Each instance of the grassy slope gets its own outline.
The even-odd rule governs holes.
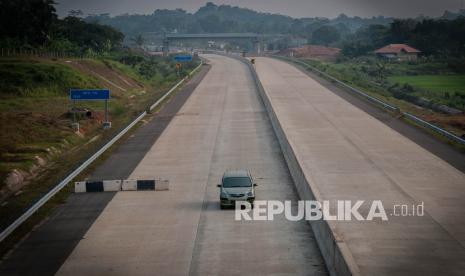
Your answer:
[[[26,97],[35,98],[40,97],[59,96],[63,96],[69,88],[86,86],[91,87],[96,87],[98,83],[94,77],[80,73],[68,66],[63,65],[56,62],[44,60],[24,59],[15,58],[17,59],[0,59],[0,90],[1,96]]]
[[[5,132],[0,132],[10,138],[15,135],[21,139],[27,140],[29,144],[21,146],[23,151],[15,151],[15,155],[26,154],[25,160],[6,161],[1,155],[0,165],[4,170],[6,164],[10,164],[11,168],[20,166],[29,167],[34,163],[33,155],[49,154],[45,149],[54,146],[61,149],[61,153],[57,155],[47,164],[46,169],[35,177],[32,182],[22,188],[21,192],[0,204],[0,231],[20,215],[30,205],[53,187],[84,160],[96,151],[104,143],[113,137],[117,131],[123,127],[149,105],[158,99],[177,79],[173,78],[174,70],[169,72],[171,77],[162,79],[158,76],[150,77],[140,75],[137,67],[129,66],[110,60],[63,60],[59,61],[39,60],[18,60],[33,66],[46,64],[58,68],[53,70],[71,72],[73,81],[82,77],[84,81],[77,86],[88,86],[106,87],[109,83],[103,80],[100,76],[104,75],[107,79],[124,87],[126,91],[119,91],[112,89],[112,98],[110,104],[110,113],[113,125],[112,129],[103,132],[99,123],[95,124],[92,120],[86,120],[79,122],[86,128],[85,136],[78,136],[70,128],[70,118],[61,118],[62,123],[59,128],[54,124],[46,125],[35,119],[28,122],[11,122],[18,118],[17,113],[25,110],[28,118],[35,118],[39,114],[47,121],[57,120],[69,107],[69,101],[67,97],[67,84],[63,85],[63,90],[49,94],[42,94],[43,97],[32,97],[30,93],[28,97],[21,97],[6,93],[0,93],[0,104],[7,100],[8,104],[0,105],[0,115],[11,114],[12,118],[8,119],[1,117],[0,128],[11,128]],[[63,203],[72,189],[72,185],[68,185],[54,197],[43,207],[22,225],[0,245],[0,256],[2,256],[36,225],[42,221],[49,214],[50,210]],[[75,179],[83,179],[101,162],[111,154],[112,149],[116,148],[123,139],[119,141]],[[37,139],[30,136],[32,132],[42,133],[41,137],[50,139],[50,143],[40,143]],[[15,139],[4,139],[2,147],[16,148],[17,144]],[[101,103],[93,102],[82,102],[82,106],[101,108]],[[53,139],[47,138],[50,134],[56,135]],[[164,62],[166,67],[170,66],[169,62]],[[68,141],[67,145],[62,143],[64,139]],[[129,137],[133,130],[124,136]],[[18,130],[24,127],[23,133]],[[47,87],[47,83],[43,83],[43,87]],[[124,83],[133,85],[125,86]],[[30,126],[37,123],[36,127]],[[90,73],[89,69],[96,73]]]
[[[99,83],[95,77],[83,74],[73,68],[54,62],[45,60],[15,59],[0,59],[0,133],[3,133],[0,137],[0,187],[2,187],[6,174],[14,168],[28,170],[36,161],[35,156],[47,154],[52,147],[58,147],[62,144],[64,139],[69,139],[69,143],[77,140],[77,136],[73,134],[68,122],[63,116],[67,111],[69,104],[67,97],[67,92],[70,87],[97,87]]]
[[[177,78],[169,78],[163,81],[157,80],[155,85],[153,80],[139,75],[137,69],[113,61],[97,60],[63,60],[25,59],[0,59],[0,133],[2,133],[0,140],[0,188],[4,186],[5,177],[13,168],[27,171],[38,164],[36,156],[40,156],[48,161],[47,165],[33,178],[31,183],[21,189],[21,193],[7,199],[0,207],[0,228],[4,227],[20,214],[32,202],[49,189],[106,141],[110,139],[116,132],[158,98],[175,82]],[[101,126],[103,103],[96,101],[84,101],[78,104],[82,107],[93,108],[97,114],[96,119],[80,119],[82,134],[77,136],[71,127],[71,117],[68,113],[71,104],[68,98],[68,90],[72,87],[109,87],[113,90],[110,102],[110,117],[113,127],[107,131],[102,131]],[[110,82],[116,84],[124,90],[111,86]]]
[[[103,87],[110,88],[112,92],[112,98],[109,105],[111,120],[115,123],[126,121],[133,115],[141,111],[164,89],[176,81],[176,76],[172,73],[165,79],[161,79],[159,75],[149,79],[139,75],[137,69],[111,60],[83,60],[57,61],[42,59],[18,58],[0,59],[0,133],[0,189],[8,172],[15,168],[24,170],[28,170],[36,162],[35,155],[46,154],[51,147],[61,147],[65,138],[69,144],[78,144],[87,139],[75,135],[70,126],[71,117],[68,113],[71,103],[68,98],[68,92],[70,88],[92,88]],[[92,136],[98,127],[104,103],[97,101],[77,102],[77,106],[94,109],[98,115],[95,120],[81,120],[80,123],[85,136]]]

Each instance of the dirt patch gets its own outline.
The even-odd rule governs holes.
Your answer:
[[[73,147],[72,140],[81,139],[86,136],[94,130],[100,127],[103,120],[103,112],[93,112],[92,118],[80,119],[80,132],[77,136],[70,124],[70,115],[66,113],[57,116],[53,113],[33,112],[0,112],[0,132],[7,134],[0,137],[0,181],[0,202],[19,191],[52,163],[59,155]],[[16,143],[11,143],[12,139]]]
[[[127,92],[131,90],[142,90],[146,87],[133,79],[123,75],[104,64],[100,64],[94,61],[88,60],[73,60],[66,63],[72,66],[84,73],[90,73],[99,78],[102,82],[102,84],[111,89],[118,94],[121,93],[125,94]]]
[[[8,174],[4,182],[5,185],[0,189],[0,202],[2,203],[8,198],[13,195],[18,195],[16,194],[21,193],[21,189],[26,185],[33,179],[41,172],[45,169],[45,166],[48,162],[43,158],[38,157],[37,159],[40,159],[41,165],[38,162],[30,167],[29,171],[26,171],[15,169]]]
[[[293,48],[289,48],[278,52],[277,55],[286,56],[292,56],[298,58],[310,58],[329,61],[330,60],[334,60],[340,55],[341,49],[337,48],[328,47],[317,45],[306,45],[302,47]]]
[[[436,114],[432,115],[422,115],[421,117],[427,121],[444,128],[453,128],[453,131],[463,138],[465,138],[465,114],[448,115],[444,114]]]

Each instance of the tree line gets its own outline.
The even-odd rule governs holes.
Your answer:
[[[151,14],[145,15],[135,14],[131,15],[127,14],[112,17],[108,14],[92,15],[86,17],[85,21],[110,25],[120,30],[133,41],[137,41],[143,33],[208,33],[251,32],[263,34],[283,34],[289,37],[269,42],[268,49],[281,49],[294,46],[290,37],[303,39],[308,43],[342,48],[345,55],[352,57],[366,54],[389,43],[406,43],[421,50],[424,55],[441,57],[462,56],[465,52],[465,10],[455,13],[445,12],[443,16],[438,18],[431,18],[419,17],[411,19],[398,19],[380,16],[369,18],[352,17],[342,14],[333,19],[321,18],[294,18],[284,15],[263,13],[244,8],[235,7],[227,5],[216,5],[209,2],[194,13],[189,13],[181,9],[171,10],[156,10]]]
[[[27,48],[42,49],[80,54],[91,51],[100,53],[109,51],[121,47],[124,39],[124,34],[112,27],[102,25],[92,22],[87,22],[80,18],[81,13],[78,11],[73,11],[65,18],[59,19],[56,13],[54,0],[0,0],[0,47],[5,48]]]
[[[314,31],[323,26],[330,25],[337,29],[341,37],[343,37],[361,27],[371,24],[387,24],[392,22],[392,18],[388,18],[381,16],[369,18],[349,17],[343,14],[334,19],[320,18],[293,18],[285,15],[264,13],[258,12],[253,10],[226,5],[216,5],[210,2],[194,13],[189,13],[181,9],[170,10],[162,9],[156,10],[151,14],[124,14],[116,16],[111,16],[108,14],[91,15],[85,18],[87,22],[97,22],[115,27],[120,30],[129,38],[145,33],[222,33],[232,33],[251,32],[263,34],[287,34],[304,38],[305,39],[310,39]]]
[[[354,57],[367,54],[378,48],[390,43],[405,43],[421,50],[423,55],[439,57],[463,57],[465,53],[465,11],[455,14],[447,11],[441,18],[394,19],[381,16],[369,18],[351,17],[342,14],[333,19],[321,18],[297,18],[276,14],[262,13],[243,8],[208,3],[192,14],[181,9],[171,10],[157,10],[148,15],[123,15],[112,17],[107,14],[93,15],[82,18],[82,12],[72,10],[67,18],[59,19],[56,14],[54,0],[0,0],[0,47],[41,47],[56,51],[83,53],[87,51],[106,52],[121,47],[125,37],[131,42],[140,46],[144,33],[151,32],[160,33],[249,32],[265,34],[286,34],[292,37],[304,39],[308,43],[342,48],[345,56]],[[270,41],[269,49],[280,49],[292,46],[292,39],[284,38],[280,40]]]
[[[349,36],[342,42],[343,52],[344,55],[353,57],[363,55],[387,44],[394,43],[404,43],[419,49],[423,55],[441,58],[447,58],[452,57],[461,58],[465,58],[465,17],[461,16],[453,20],[441,19],[425,19],[421,20],[409,19],[399,19],[395,20],[389,25],[369,25],[358,30]]]

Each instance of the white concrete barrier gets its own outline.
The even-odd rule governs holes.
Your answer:
[[[75,193],[81,193],[86,192],[86,182],[84,181],[80,181],[82,182],[75,182]]]
[[[92,181],[85,181],[75,182],[75,193],[96,192],[107,192],[130,191],[138,191],[147,190],[160,191],[169,190],[169,180],[157,179],[151,179],[141,180],[129,179],[127,180],[114,180]]]
[[[122,181],[120,180],[105,180],[103,181],[104,191],[121,191],[122,183]]]
[[[155,189],[156,191],[160,191],[169,190],[169,180],[165,180],[160,179],[156,180]]]
[[[122,184],[121,180],[105,180],[101,181],[85,181],[75,182],[75,193],[94,192],[114,192],[121,191],[121,188]]]
[[[123,180],[122,187],[122,191],[137,191],[137,180]]]
[[[141,180],[129,179],[127,180],[123,180],[122,185],[122,190],[125,191],[134,191],[149,190],[160,191],[169,190],[169,180],[157,179],[149,179]]]

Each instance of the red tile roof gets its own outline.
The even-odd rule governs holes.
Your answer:
[[[390,44],[388,45],[383,47],[375,51],[375,53],[384,54],[391,54],[393,53],[397,54],[403,51],[407,53],[418,53],[422,52],[418,50],[405,44]]]

